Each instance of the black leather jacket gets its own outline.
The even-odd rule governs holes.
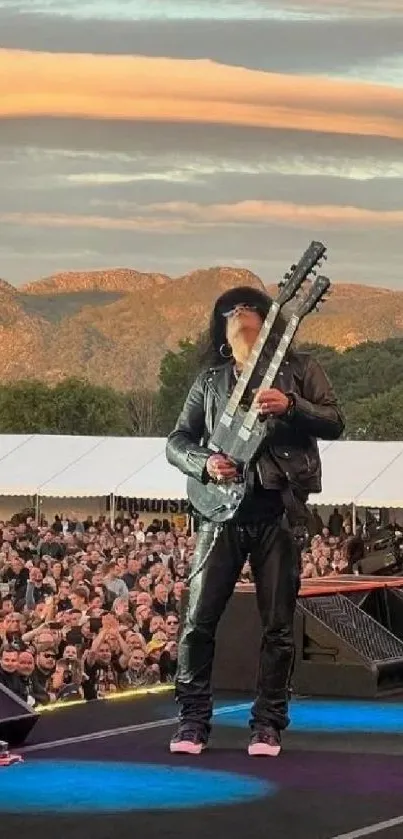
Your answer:
[[[289,485],[301,501],[306,501],[310,493],[321,492],[321,466],[317,438],[336,440],[343,434],[344,420],[331,385],[319,363],[309,354],[293,352],[288,361],[284,361],[274,384],[280,391],[293,396],[294,406],[287,418],[267,419],[267,440],[257,462],[257,471],[264,488],[271,489],[279,486],[279,477]],[[191,388],[174,430],[168,437],[166,452],[168,461],[187,475],[206,483],[209,479],[206,469],[206,461],[212,453],[208,447],[208,441],[224,408],[231,390],[232,370],[231,362],[218,367],[209,369],[198,376]]]

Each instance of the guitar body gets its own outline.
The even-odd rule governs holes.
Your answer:
[[[246,441],[241,436],[246,413],[241,407],[232,419],[230,427],[226,427],[221,418],[208,444],[212,452],[219,453],[226,455],[239,465],[239,480],[222,483],[217,483],[210,481],[206,484],[202,484],[198,479],[189,478],[187,484],[188,497],[192,505],[200,515],[216,524],[232,520],[251,487],[250,480],[250,468],[257,457],[267,434],[267,421],[257,422]]]
[[[204,518],[217,524],[223,523],[232,519],[240,506],[246,494],[246,488],[244,483],[237,483],[231,482],[223,484],[212,483],[204,484],[193,478],[189,478],[187,484],[187,489],[189,500],[196,511]]]

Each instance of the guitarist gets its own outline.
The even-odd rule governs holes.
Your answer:
[[[289,350],[272,389],[259,391],[259,384],[286,325],[280,313],[263,354],[263,370],[255,369],[256,381],[250,381],[246,400],[255,400],[262,421],[267,423],[267,443],[248,476],[253,485],[232,521],[217,525],[205,518],[201,521],[190,577],[189,605],[179,646],[176,682],[176,697],[180,707],[179,726],[170,743],[171,753],[199,754],[207,744],[212,710],[211,678],[216,628],[247,557],[252,568],[263,629],[256,698],[251,712],[249,754],[277,756],[281,749],[281,733],[288,725],[289,688],[294,656],[293,619],[299,585],[299,556],[290,526],[299,506],[304,510],[309,493],[321,491],[321,466],[316,438],[336,440],[344,430],[344,421],[331,386],[320,365],[309,355]],[[233,480],[236,476],[236,465],[225,457],[208,449],[208,440],[255,342],[272,302],[264,292],[248,287],[239,287],[226,292],[216,301],[210,323],[210,365],[199,374],[191,388],[177,423],[167,442],[167,460],[187,475],[200,480],[201,488],[208,483]]]

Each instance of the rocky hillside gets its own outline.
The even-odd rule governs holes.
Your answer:
[[[120,389],[156,385],[160,361],[167,349],[176,349],[180,338],[195,338],[205,328],[213,300],[230,286],[248,284],[262,288],[261,280],[249,271],[229,268],[213,268],[196,271],[176,279],[158,274],[146,274],[126,269],[63,273],[16,289],[0,279],[0,379],[4,381],[32,377],[54,382],[66,376],[86,377],[99,384],[109,384]],[[301,331],[301,340],[331,345],[341,349],[369,339],[380,340],[403,334],[403,292],[352,285],[337,285],[320,314],[311,315]]]

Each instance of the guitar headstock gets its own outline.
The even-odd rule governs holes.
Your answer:
[[[279,291],[276,302],[282,307],[293,299],[304,282],[311,274],[315,274],[313,269],[322,265],[321,260],[326,260],[326,246],[320,242],[312,241],[311,243],[297,264],[291,266],[290,270],[284,276],[284,280],[279,285]]]
[[[301,320],[314,310],[318,308],[319,304],[323,303],[326,295],[330,288],[331,284],[330,280],[324,276],[318,276],[313,282],[308,292],[304,295],[301,294],[301,297],[298,301],[294,314],[299,320]]]

